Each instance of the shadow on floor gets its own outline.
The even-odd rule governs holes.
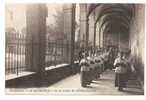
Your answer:
[[[96,81],[101,81],[105,82],[106,81],[110,82],[113,81],[112,79],[108,78],[109,79],[105,78],[101,78]]]
[[[92,81],[91,83],[96,84],[100,84],[96,81]]]
[[[95,89],[97,88],[90,85],[86,85],[88,86],[85,86],[85,88]]]
[[[19,77],[15,79],[9,80],[6,81],[6,83],[5,87],[8,88],[33,88],[48,87],[53,84],[56,83],[61,80],[65,79],[65,78],[70,76],[73,75],[74,75],[79,72],[79,66],[76,65],[73,70],[72,67],[68,66],[66,66],[50,70],[46,71],[43,73],[39,73],[39,72],[32,75],[25,76],[23,77]]]
[[[133,89],[135,88],[131,89],[126,89],[122,92],[125,92],[132,95],[144,95],[144,91],[143,91],[139,89]]]

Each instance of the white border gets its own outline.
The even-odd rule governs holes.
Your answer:
[[[117,3],[145,3],[145,0],[5,0],[7,4],[8,3],[15,3],[13,2],[22,3],[27,3],[25,2],[30,3],[35,3],[33,2],[37,3],[35,2],[39,3],[42,2],[43,3],[47,3],[45,2],[50,3],[114,3],[112,2]]]
[[[35,100],[40,100],[40,99],[44,100],[45,99],[50,100],[54,100],[54,97],[55,97],[55,100],[65,100],[63,99],[70,100],[74,100],[78,99],[83,100],[115,100],[129,100],[127,99],[136,100],[142,100],[146,99],[145,96],[97,96],[99,95],[95,96],[54,96],[35,95],[5,95],[5,70],[4,65],[5,45],[5,36],[4,32],[5,20],[4,7],[5,3],[142,3],[146,3],[146,0],[4,0],[0,0],[0,96],[1,100],[5,100],[9,99],[14,100],[30,100],[34,98],[35,96]],[[145,62],[146,60],[146,52],[145,54]],[[145,38],[146,40],[146,35],[145,34]],[[146,45],[146,41],[145,42],[145,47]],[[146,26],[145,24],[145,28],[146,30]],[[145,11],[146,13],[146,10]]]

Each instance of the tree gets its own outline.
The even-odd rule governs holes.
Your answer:
[[[56,39],[63,39],[64,37],[64,14],[63,10],[55,10],[57,11],[55,15],[53,15],[55,19],[55,31]]]
[[[6,29],[6,33],[13,34],[11,33],[16,33],[16,29],[13,27],[7,27]]]
[[[49,39],[51,38],[52,39],[58,40],[59,39],[63,39],[64,37],[64,14],[63,10],[57,10],[56,8],[56,14],[53,15],[53,16],[55,20],[55,22],[53,26],[52,24],[47,26],[47,31]]]
[[[15,50],[15,46],[13,45],[9,45],[10,43],[14,43],[14,37],[16,33],[16,32],[15,28],[11,27],[7,27],[6,30],[5,34],[6,36],[6,52],[9,53],[14,53]]]

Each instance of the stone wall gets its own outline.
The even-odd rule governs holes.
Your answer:
[[[144,27],[145,28],[144,24],[145,20],[145,5],[137,5],[136,4],[135,15],[131,24],[130,31],[130,41],[131,53],[133,60],[133,62],[134,64],[139,77],[141,78],[139,79],[143,82],[141,83],[144,83],[144,35],[145,31]]]

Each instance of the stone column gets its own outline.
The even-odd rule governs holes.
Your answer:
[[[88,11],[87,8],[87,4],[80,4],[80,31],[81,39],[80,37],[81,44],[80,45],[85,48],[88,46],[88,20],[87,15]]]
[[[64,33],[66,36],[66,40],[67,40],[69,44],[68,51],[68,56],[67,54],[69,64],[72,65],[73,65],[74,61],[74,48],[75,34],[75,4],[65,4],[64,7],[63,11],[64,9]]]
[[[92,13],[89,18],[89,41],[91,44],[90,45],[94,46],[95,41],[94,43],[95,39],[94,37],[96,35],[94,34],[95,32],[94,33],[95,29],[94,31],[95,27],[95,22],[94,24],[95,20],[95,15],[96,14]]]
[[[100,34],[100,47],[103,47],[103,31],[101,31]]]
[[[27,54],[26,52],[26,66],[28,66],[30,71],[40,72],[44,71],[45,67],[45,42],[46,28],[46,24],[47,10],[45,5],[43,4],[30,4],[28,5],[27,6],[26,16],[27,26],[27,39],[31,39],[30,44],[29,43],[26,47]]]
[[[99,24],[97,22],[95,26],[96,28],[96,45],[99,46],[99,40],[100,42],[99,33]]]

